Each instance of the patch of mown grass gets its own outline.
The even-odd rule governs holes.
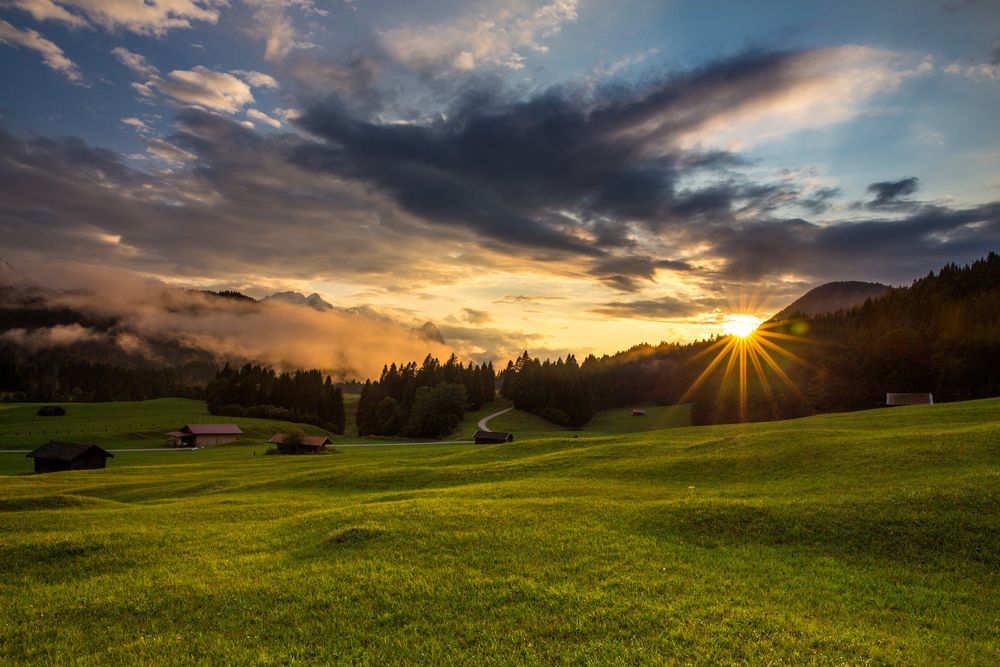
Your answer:
[[[0,608],[0,662],[18,664],[288,664],[292,663],[433,664],[998,664],[1000,636],[996,611],[1000,573],[1000,427],[993,419],[1000,399],[741,426],[691,427],[604,437],[558,437],[494,446],[453,444],[395,448],[344,448],[342,456],[254,457],[243,447],[222,447],[189,454],[121,453],[108,470],[3,477],[0,486]]]

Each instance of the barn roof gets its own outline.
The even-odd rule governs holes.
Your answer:
[[[930,393],[902,393],[890,392],[886,394],[886,404],[889,406],[899,406],[923,404],[933,404],[933,395]]]
[[[239,426],[235,424],[187,424],[181,430],[189,434],[200,435],[240,435],[243,433]]]
[[[475,433],[474,438],[476,440],[485,440],[499,442],[505,442],[513,437],[511,433],[504,432],[484,431],[480,430]]]
[[[92,450],[96,450],[105,456],[113,458],[113,454],[93,444],[74,443],[59,441],[51,441],[37,448],[25,456],[32,458],[39,458],[72,461],[87,453]]]
[[[330,438],[325,436],[313,436],[305,435],[302,440],[302,445],[317,447],[332,443],[331,442]],[[279,444],[283,443],[285,434],[281,433],[273,435],[269,442]]]

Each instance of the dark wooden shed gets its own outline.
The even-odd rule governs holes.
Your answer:
[[[331,442],[330,438],[325,436],[304,436],[301,443],[293,444],[284,442],[285,434],[279,433],[270,438],[270,442],[276,444],[278,452],[284,454],[317,454],[325,451],[326,446]]]
[[[34,468],[36,473],[89,469],[100,469],[105,468],[107,458],[112,458],[113,454],[93,444],[86,444],[55,441],[50,441],[26,455],[34,460]]]
[[[886,406],[902,406],[928,404],[934,404],[933,394],[929,393],[886,393]]]
[[[514,441],[512,433],[502,432],[484,431],[480,430],[475,433],[474,438],[476,444],[497,444]]]
[[[64,416],[66,413],[65,409],[60,406],[43,406],[37,410],[37,416]]]

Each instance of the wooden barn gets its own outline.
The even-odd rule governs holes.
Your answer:
[[[243,433],[239,426],[234,424],[188,424],[180,429],[166,433],[168,444],[175,447],[200,447],[225,444],[237,440]]]
[[[642,408],[632,408],[632,417],[646,417],[646,410]]]
[[[904,406],[911,405],[934,404],[932,393],[886,393],[886,406]]]
[[[480,430],[475,433],[474,438],[476,444],[497,444],[514,441],[512,433],[502,432],[484,431]]]
[[[317,454],[325,451],[327,445],[331,443],[330,438],[325,436],[304,436],[301,443],[295,444],[287,444],[284,442],[285,434],[279,433],[270,438],[270,442],[276,444],[278,452],[284,454]]]
[[[113,454],[93,444],[86,444],[55,441],[50,441],[26,455],[34,460],[34,469],[36,473],[105,468],[107,458],[112,458]]]
[[[65,409],[60,406],[43,406],[37,410],[37,416],[65,416],[66,412]]]

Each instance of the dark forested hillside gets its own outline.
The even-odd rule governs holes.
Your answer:
[[[343,434],[345,425],[343,393],[340,387],[334,384],[330,376],[314,370],[277,373],[274,369],[247,363],[237,371],[227,364],[208,385],[205,391],[209,411],[213,414],[269,418],[316,424],[334,433]]]
[[[847,310],[884,294],[890,288],[885,284],[854,281],[840,281],[823,284],[809,291],[772,317],[773,320],[783,320],[795,317],[811,317],[834,313],[840,310]]]
[[[741,360],[740,347],[720,338],[688,344],[641,345],[615,355],[589,356],[579,367],[571,356],[567,361],[542,362],[525,354],[501,373],[501,389],[518,407],[570,426],[584,423],[593,411],[648,402],[666,404],[689,401],[696,424],[788,418],[817,412],[862,409],[884,405],[886,392],[932,392],[940,402],[1000,395],[1000,256],[993,254],[964,268],[951,264],[903,288],[890,288],[879,298],[836,313],[766,325],[752,337]]]

